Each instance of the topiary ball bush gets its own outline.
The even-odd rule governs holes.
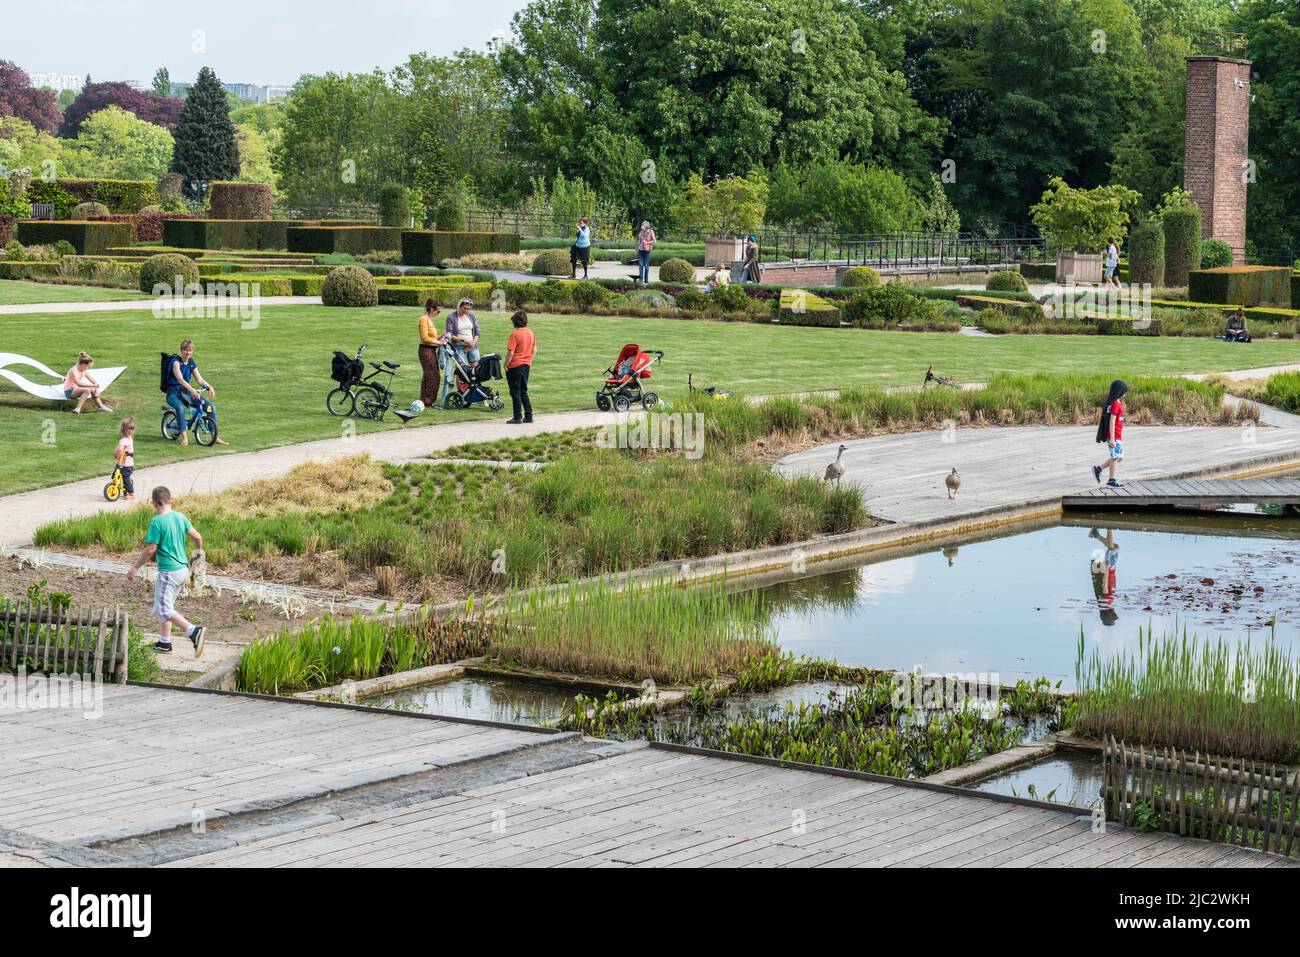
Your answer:
[[[86,202],[76,205],[70,212],[68,219],[82,221],[97,217],[110,216],[110,210],[106,205],[96,202]]]
[[[185,286],[199,283],[199,272],[196,263],[188,257],[177,253],[168,253],[150,256],[142,263],[140,273],[140,288],[142,292],[154,294],[155,286],[164,286],[175,295],[182,295]]]
[[[694,281],[694,267],[684,259],[675,257],[667,260],[661,265],[659,272],[659,280],[663,282],[680,283],[688,283]]]
[[[542,252],[534,260],[532,267],[532,272],[537,275],[553,276],[573,274],[568,251],[564,249],[550,249]]]
[[[841,278],[839,284],[844,287],[850,287],[855,288],[880,286],[880,276],[872,267],[862,266],[855,266],[846,269]]]
[[[1226,242],[1218,238],[1211,238],[1202,242],[1200,268],[1205,269],[1229,267],[1233,264],[1233,257],[1232,250]]]
[[[370,272],[360,266],[344,265],[332,268],[327,275],[322,286],[322,303],[327,306],[360,307],[369,307],[378,305],[377,284]]]
[[[1018,271],[1003,270],[995,273],[989,278],[986,284],[986,291],[1028,292],[1027,282]]]

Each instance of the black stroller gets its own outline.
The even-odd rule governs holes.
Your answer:
[[[493,412],[503,411],[504,403],[498,392],[488,383],[502,378],[501,361],[497,354],[481,355],[476,368],[461,362],[456,350],[444,347],[445,362],[444,367],[448,372],[444,376],[441,404],[447,410],[462,409],[481,402]]]

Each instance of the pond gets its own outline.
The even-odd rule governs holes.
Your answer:
[[[1099,805],[1103,770],[1102,752],[1075,748],[1061,748],[1045,759],[1005,771],[966,786],[971,790],[1012,796],[1029,797],[1085,808]]]
[[[1267,636],[1275,622],[1278,641],[1295,651],[1300,642],[1300,519],[1243,510],[1199,515],[1071,514],[1058,525],[867,562],[857,567],[764,587],[774,632],[783,650],[852,665],[927,672],[996,674],[1002,683],[1044,675],[1071,690],[1081,632],[1088,653],[1097,648],[1105,655],[1137,647],[1140,629],[1175,630],[1236,641]]]
[[[530,725],[553,724],[571,710],[575,692],[558,685],[512,679],[469,675],[420,685],[362,699],[359,703],[364,705],[440,716],[457,717]]]

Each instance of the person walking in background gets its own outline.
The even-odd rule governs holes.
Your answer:
[[[175,608],[175,601],[191,575],[186,541],[192,539],[196,544],[195,559],[200,559],[203,553],[203,538],[182,512],[173,510],[171,493],[167,487],[160,486],[153,489],[150,500],[155,513],[148,526],[145,548],[128,573],[128,580],[134,580],[143,565],[156,560],[157,574],[153,611],[161,625],[161,637],[153,646],[156,651],[166,653],[172,651],[171,634],[173,625],[182,629],[193,645],[196,659],[203,654],[206,628],[193,625]]]
[[[120,437],[114,453],[115,461],[122,474],[125,500],[131,500],[135,498],[133,481],[134,461],[134,453],[133,440],[136,425],[133,417],[128,417],[120,423]]]
[[[105,412],[113,411],[100,398],[101,386],[89,371],[94,359],[85,352],[80,352],[77,363],[66,374],[63,386],[65,399],[77,401],[73,413],[80,414],[87,399],[92,397],[98,410]]]
[[[648,221],[643,221],[641,225],[638,240],[637,254],[639,269],[639,281],[643,284],[648,284],[649,280],[652,252],[657,240],[656,234]]]
[[[1100,419],[1095,441],[1107,444],[1109,456],[1105,462],[1092,468],[1095,481],[1100,484],[1103,471],[1109,469],[1108,487],[1117,488],[1121,486],[1116,477],[1117,467],[1124,457],[1123,431],[1125,408],[1121,398],[1129,391],[1129,386],[1122,380],[1113,380]]]
[[[761,268],[759,264],[759,246],[756,236],[752,234],[747,237],[744,255],[744,281],[754,283],[761,283]]]
[[[506,366],[506,378],[512,401],[512,418],[507,420],[508,424],[533,423],[533,413],[528,388],[530,369],[536,353],[536,342],[534,333],[527,327],[528,317],[526,311],[518,310],[510,317],[514,328],[507,341]]]
[[[431,298],[427,298],[424,305],[424,311],[419,320],[419,331],[420,341],[418,349],[418,356],[422,371],[420,391],[420,401],[427,408],[435,408],[439,397],[440,379],[439,348],[447,344],[447,339],[439,332],[437,319],[441,309],[440,305]]]
[[[1120,256],[1116,239],[1112,239],[1105,250],[1105,284],[1117,288],[1121,286],[1118,274]]]
[[[575,242],[571,250],[571,267],[572,271],[571,278],[576,278],[577,265],[581,262],[584,272],[584,279],[588,279],[588,268],[590,259],[591,241],[591,229],[587,218],[579,220]]]

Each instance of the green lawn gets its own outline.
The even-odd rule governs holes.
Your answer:
[[[994,373],[1069,372],[1121,375],[1220,370],[1300,362],[1300,341],[1258,341],[1248,347],[1198,339],[1078,336],[1014,336],[978,338],[946,333],[909,333],[766,326],[659,319],[537,315],[531,323],[540,343],[531,389],[538,412],[592,407],[602,373],[626,341],[667,353],[650,383],[669,399],[685,392],[687,373],[694,373],[696,386],[717,385],[749,393],[791,392],[857,385],[920,385],[927,365],[963,380],[985,380]],[[235,452],[339,435],[343,423],[325,410],[331,351],[368,343],[367,358],[403,362],[395,386],[402,405],[417,397],[419,368],[415,353],[417,310],[396,308],[344,309],[315,306],[276,306],[263,309],[256,329],[231,319],[158,319],[143,311],[0,316],[4,351],[26,354],[63,373],[83,348],[102,366],[126,364],[130,368],[107,394],[120,413],[137,416],[137,466],[146,485],[148,466],[182,457],[221,453],[167,444],[157,432],[163,398],[157,387],[159,351],[175,349],[181,337],[195,338],[200,371],[217,386],[222,432]],[[69,416],[0,384],[0,495],[108,473],[120,414]],[[485,351],[502,350],[510,328],[507,315],[484,313],[480,317]],[[484,411],[426,413],[418,422],[506,418]],[[384,424],[356,423],[358,432],[401,426],[392,415]]]
[[[144,294],[137,291],[89,286],[68,285],[9,280],[0,280],[0,305],[97,301],[116,301],[146,298]]]

